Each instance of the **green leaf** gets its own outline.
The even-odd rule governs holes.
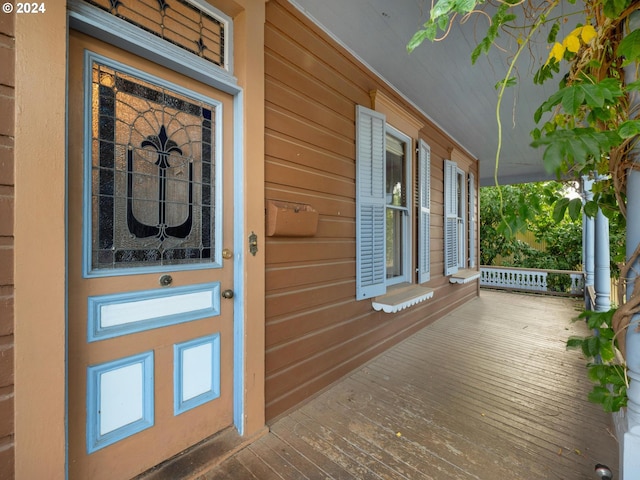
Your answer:
[[[439,0],[431,10],[430,15],[431,20],[437,20],[440,16],[449,14],[453,8],[454,4],[453,0]]]
[[[640,29],[637,29],[624,36],[617,49],[617,55],[623,57],[624,57],[623,66],[636,62],[640,59]]]
[[[580,216],[582,209],[582,198],[574,198],[569,201],[568,208],[569,215],[572,220],[577,221]]]
[[[555,205],[553,211],[552,216],[553,220],[557,223],[561,222],[565,215],[565,213],[569,204],[569,199],[565,197],[558,200]]]
[[[474,10],[478,2],[474,0],[458,0],[454,2],[453,1],[452,10],[463,15],[468,13]]]
[[[618,393],[626,390],[626,384],[624,372],[624,368],[620,365],[610,365],[607,369],[607,373],[603,380],[605,384],[612,385],[614,388],[614,392]]]
[[[564,157],[565,152],[562,144],[556,143],[551,143],[545,150],[543,154],[543,163],[545,170],[549,173],[555,173],[559,171],[561,167]]]
[[[438,18],[437,23],[439,29],[443,31],[445,31],[447,28],[449,21],[449,17],[447,16],[442,16]]]
[[[556,21],[552,26],[549,32],[547,39],[548,44],[553,44],[556,40],[556,38],[560,28],[560,22]]]
[[[636,80],[636,81],[629,83],[626,84],[625,87],[627,90],[628,91],[637,90],[635,91],[640,91],[640,80]]]
[[[600,348],[600,338],[596,336],[592,336],[587,338],[585,342],[583,342],[583,353],[586,357],[591,358],[595,357],[598,355]]]
[[[578,111],[580,107],[585,99],[585,93],[580,84],[576,86],[568,87],[566,88],[562,97],[562,106],[565,111],[571,115],[575,115]]]
[[[420,30],[416,32],[408,43],[406,49],[410,53],[422,44],[425,39],[432,41],[435,39],[437,32],[437,26],[432,20],[424,24],[425,28]]]
[[[601,358],[603,362],[609,362],[615,359],[615,352],[612,341],[606,341],[600,340],[600,346],[599,353]]]
[[[620,137],[624,139],[633,137],[640,134],[640,120],[629,120],[622,123],[618,129],[618,133]]]
[[[542,112],[549,111],[555,106],[561,102],[563,98],[566,88],[566,87],[559,90],[552,94],[539,108]]]
[[[514,77],[509,77],[511,78],[501,80],[496,84],[494,88],[499,91],[503,86],[508,87],[515,86],[517,83],[517,79]]]
[[[600,364],[597,364],[589,366],[587,375],[590,380],[595,383],[601,383],[605,379],[608,372],[606,365]]]
[[[605,99],[601,89],[598,85],[590,84],[585,84],[580,86],[584,93],[584,99],[589,107],[593,108],[596,107],[602,108],[604,105]]]
[[[628,0],[603,0],[603,9],[605,16],[614,19],[618,18],[619,16],[628,4]]]
[[[593,218],[597,215],[598,207],[597,203],[595,201],[591,200],[585,203],[584,208],[585,214],[591,218]]]
[[[603,89],[603,94],[607,100],[612,101],[616,98],[623,96],[624,94],[621,81],[618,79],[609,77],[604,79],[597,84]]]
[[[582,344],[584,340],[582,337],[578,337],[572,336],[567,340],[566,344],[566,348],[569,349],[573,349],[582,348]]]
[[[606,398],[611,396],[611,392],[605,387],[601,386],[594,386],[592,391],[588,394],[588,398],[590,402],[603,404]]]

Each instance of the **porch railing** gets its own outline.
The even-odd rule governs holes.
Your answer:
[[[555,295],[578,296],[584,295],[584,272],[575,271],[532,269],[512,267],[481,266],[480,285],[486,287],[522,291],[538,292]]]

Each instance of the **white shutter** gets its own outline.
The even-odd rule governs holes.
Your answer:
[[[458,185],[457,174],[457,164],[449,160],[445,160],[444,165],[444,271],[446,276],[454,274],[458,271],[458,194],[457,189]]]
[[[469,173],[469,202],[468,200],[469,206],[469,268],[475,268],[475,252],[476,248],[475,246],[476,224],[475,189],[475,179],[473,173]]]
[[[385,207],[385,137],[386,119],[384,115],[361,106],[356,106],[356,253],[356,294],[358,300],[374,297],[386,293],[386,264]]]
[[[420,209],[419,213],[418,252],[418,282],[421,283],[427,282],[430,278],[430,175],[430,146],[423,140],[419,140],[418,163],[419,187],[419,203]]]

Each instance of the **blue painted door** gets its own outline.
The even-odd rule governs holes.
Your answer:
[[[68,178],[68,394],[69,468],[70,479],[128,479],[233,424],[233,300],[231,289],[233,285],[233,253],[224,248],[233,245],[232,97],[163,67],[76,32],[71,32],[69,61]]]

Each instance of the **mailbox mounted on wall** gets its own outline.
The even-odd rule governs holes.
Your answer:
[[[275,200],[267,200],[266,205],[266,232],[267,236],[307,237],[316,235],[319,214],[314,208],[307,204]]]

